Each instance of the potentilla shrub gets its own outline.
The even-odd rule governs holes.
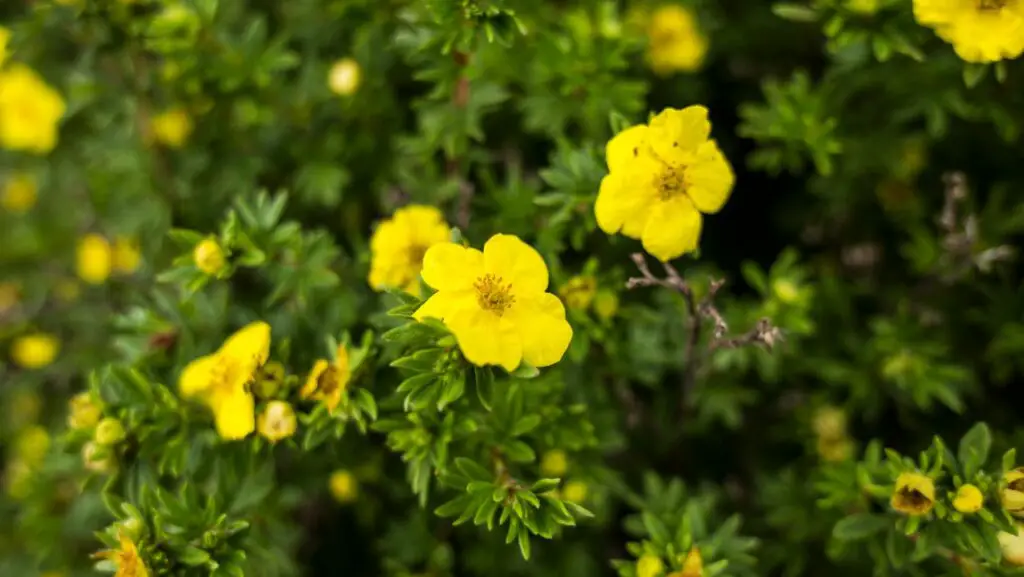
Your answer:
[[[1016,575],[1024,564],[1024,464],[1018,388],[1024,380],[1024,288],[1018,256],[1024,230],[1020,128],[1024,118],[1024,0],[653,0],[648,2],[517,0],[33,0],[0,7],[0,576],[289,577],[296,575],[647,577]]]

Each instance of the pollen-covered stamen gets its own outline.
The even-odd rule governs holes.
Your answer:
[[[474,284],[477,294],[478,304],[482,309],[491,311],[500,316],[515,302],[515,298],[511,291],[512,287],[511,283],[503,284],[502,277],[491,274],[487,274],[478,278]]]
[[[683,167],[666,166],[655,178],[655,185],[659,192],[661,200],[668,200],[686,193],[686,183],[684,177],[685,172]]]

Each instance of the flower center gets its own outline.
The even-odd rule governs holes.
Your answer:
[[[901,488],[898,493],[901,504],[906,508],[914,511],[927,509],[931,501],[922,493],[915,489],[905,488]]]
[[[412,245],[408,248],[407,257],[411,265],[418,268],[422,266],[423,260],[428,247],[421,245]]]
[[[655,185],[659,192],[661,200],[665,201],[677,197],[686,193],[686,184],[684,178],[684,168],[680,167],[666,166],[658,176],[657,174]]]
[[[979,11],[998,11],[1005,7],[1009,2],[1009,0],[976,0]]]
[[[336,367],[332,365],[326,368],[317,378],[317,388],[316,392],[325,396],[329,396],[337,392],[340,386],[340,370]]]
[[[487,274],[478,278],[474,284],[477,294],[478,305],[483,309],[491,311],[500,316],[515,302],[515,298],[511,291],[512,287],[511,283],[505,284],[502,283],[502,277],[491,274]]]

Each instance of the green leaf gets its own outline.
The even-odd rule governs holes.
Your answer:
[[[561,479],[555,478],[547,478],[536,481],[530,488],[530,490],[538,494],[544,493],[558,487]]]
[[[522,441],[514,440],[505,445],[505,452],[510,461],[521,463],[533,462],[537,456],[531,447]]]
[[[664,523],[651,512],[644,511],[641,518],[644,526],[651,539],[657,546],[662,547],[667,545],[670,541],[670,535],[668,529]]]
[[[490,412],[492,409],[492,405],[490,401],[493,393],[494,377],[492,370],[486,367],[474,367],[474,383],[478,399],[486,411]]]
[[[803,22],[812,22],[818,20],[818,15],[816,11],[809,7],[803,5],[791,3],[780,3],[772,5],[772,12],[779,17],[787,20]]]
[[[210,560],[210,555],[206,551],[190,545],[185,548],[178,557],[179,561],[187,565],[195,567],[196,566],[206,565]]]
[[[511,376],[522,379],[531,379],[537,377],[540,373],[538,369],[529,364],[524,361],[515,370],[510,373]]]
[[[978,469],[987,461],[992,441],[991,433],[986,423],[980,422],[970,429],[962,438],[959,445],[957,456],[959,461],[963,464],[965,476],[971,478]]]
[[[876,533],[883,529],[892,522],[885,516],[866,513],[861,513],[848,516],[836,523],[832,532],[833,537],[841,541],[854,541],[863,539]]]
[[[524,560],[529,560],[530,556],[530,552],[529,531],[519,531],[518,538],[518,542],[521,553]]]
[[[475,480],[493,482],[493,475],[487,469],[470,459],[458,456],[455,460],[455,465],[459,471],[469,478]]]
[[[537,414],[531,414],[523,417],[517,421],[512,430],[512,435],[517,437],[525,434],[536,428],[542,421],[541,416]]]
[[[988,72],[989,67],[987,64],[965,63],[963,70],[963,79],[967,87],[972,88],[978,85]]]

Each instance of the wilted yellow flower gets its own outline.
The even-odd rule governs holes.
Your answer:
[[[636,568],[636,577],[656,577],[662,574],[664,570],[664,563],[660,557],[649,554],[645,554],[637,561]]]
[[[1007,532],[1000,531],[997,536],[1002,551],[1003,557],[1006,561],[1013,565],[1019,566],[1024,565],[1024,524],[1017,523],[1017,532],[1016,536]]]
[[[976,512],[982,508],[984,501],[984,496],[978,487],[972,484],[965,484],[959,488],[953,501],[953,505],[956,510],[962,513],[968,514]]]
[[[919,473],[905,472],[899,475],[896,481],[894,491],[891,498],[890,503],[895,510],[908,515],[918,516],[926,514],[931,510],[934,504],[934,483],[931,478]]]
[[[175,107],[153,116],[150,121],[150,128],[154,139],[159,143],[172,148],[180,148],[187,140],[193,130],[193,126],[191,118],[186,110],[180,107]]]
[[[60,347],[60,342],[55,336],[45,333],[35,333],[18,337],[13,343],[11,349],[12,360],[19,366],[26,369],[38,369],[51,364],[56,357]]]
[[[345,345],[339,345],[333,363],[323,359],[316,360],[300,393],[301,398],[320,401],[327,407],[328,411],[332,413],[341,401],[346,390],[351,376],[348,353]]]
[[[859,14],[868,15],[874,14],[878,11],[880,4],[880,0],[846,0],[846,7],[851,11]]]
[[[714,140],[709,139],[711,126],[708,120],[708,110],[702,106],[691,106],[682,110],[666,109],[651,120],[649,125],[634,126],[618,134],[607,144],[606,157],[610,173],[602,180],[595,206],[597,222],[601,229],[608,234],[620,233],[631,238],[641,239],[645,250],[663,262],[697,249],[702,225],[702,213],[713,214],[720,210],[730,195],[735,178],[731,168]]]
[[[708,48],[708,43],[701,31],[696,17],[689,9],[677,4],[670,4],[658,8],[651,16],[648,28],[648,57],[653,71],[660,75],[667,75],[677,71],[689,72],[697,70],[702,64]]]
[[[1003,507],[1009,512],[1016,516],[1024,516],[1024,468],[1019,468],[1006,472],[1003,477],[1003,481],[1005,485],[1000,492],[1000,496]]]
[[[596,293],[594,304],[594,309],[598,317],[604,320],[608,320],[615,316],[619,307],[619,298],[617,294],[610,290],[601,290]]]
[[[358,482],[353,474],[346,470],[342,469],[334,472],[330,477],[329,482],[330,491],[333,497],[340,503],[350,503],[355,500],[358,494]]]
[[[474,365],[499,365],[512,372],[524,361],[535,367],[545,367],[557,363],[565,353],[572,338],[572,328],[565,319],[565,310],[560,300],[546,290],[549,282],[547,266],[537,251],[513,235],[496,234],[486,242],[483,252],[452,243],[444,243],[431,247],[425,256],[422,276],[426,284],[438,290],[413,315],[418,321],[429,317],[440,319],[455,336],[465,358]]]
[[[217,430],[222,438],[232,440],[244,438],[255,429],[254,398],[248,387],[258,369],[268,359],[271,337],[271,328],[266,322],[256,321],[244,327],[230,336],[215,353],[197,359],[188,364],[180,375],[179,387],[183,396],[199,398],[205,402],[214,413]]]
[[[119,549],[108,550],[97,553],[92,556],[95,558],[104,558],[115,562],[117,566],[117,571],[114,577],[149,577],[149,570],[140,556],[135,543],[126,535],[122,532],[119,536]]]
[[[683,562],[681,570],[677,575],[680,577],[701,577],[703,574],[703,562],[701,554],[698,547],[694,546],[687,554]]]
[[[579,504],[585,501],[589,493],[589,489],[586,483],[577,480],[566,483],[562,488],[561,495],[564,500]]]
[[[141,254],[139,244],[137,239],[132,237],[117,237],[114,242],[112,250],[113,269],[122,274],[131,274],[137,269],[141,261]]]
[[[89,441],[82,446],[82,458],[85,468],[90,471],[98,473],[105,474],[113,472],[116,467],[116,458],[110,447],[100,445],[93,441]]]
[[[568,459],[565,452],[559,449],[554,449],[544,453],[540,463],[540,470],[543,475],[551,477],[562,477],[568,470]]]
[[[841,409],[831,406],[823,406],[817,410],[814,415],[812,425],[815,432],[818,436],[830,439],[834,439],[846,436],[847,426],[847,420],[846,413]]]
[[[78,276],[84,281],[91,284],[100,284],[106,281],[110,275],[113,264],[113,255],[111,245],[103,236],[96,234],[87,234],[78,241],[76,264]]]
[[[1016,0],[913,0],[914,17],[920,25],[933,28],[939,37],[951,44],[962,60],[969,62],[984,63],[1017,58],[1024,50],[1024,2]]]
[[[348,58],[337,60],[331,67],[328,76],[328,85],[331,91],[338,95],[346,96],[355,93],[360,85],[361,77],[361,70],[359,65],[354,59]]]
[[[20,290],[18,285],[13,282],[0,282],[0,315],[11,309],[18,303]]]
[[[412,294],[419,294],[419,277],[423,264],[424,256],[429,248],[437,244],[447,242],[450,237],[450,228],[439,209],[430,206],[410,205],[396,210],[392,218],[379,223],[370,240],[371,260],[369,283],[377,291],[389,288],[400,289]]]
[[[36,72],[24,65],[15,63],[7,66],[0,72],[0,145],[11,150],[19,150],[37,154],[49,153],[56,145],[58,124],[65,111],[65,104],[60,94],[51,88]]]
[[[99,403],[95,401],[91,393],[85,391],[75,395],[69,402],[68,426],[72,429],[77,430],[85,430],[90,429],[96,426],[102,416],[102,409]]]
[[[0,198],[0,203],[7,210],[13,213],[23,214],[32,208],[36,204],[38,186],[35,179],[31,174],[21,173],[10,177],[5,181],[2,198]]]
[[[593,276],[587,275],[579,275],[571,278],[560,288],[559,294],[567,307],[573,310],[584,310],[589,307],[595,296],[597,287],[597,281]]]
[[[14,454],[16,458],[32,466],[37,465],[42,462],[50,446],[50,437],[45,428],[35,425],[27,428],[18,435],[15,439]]]
[[[291,405],[284,401],[276,400],[268,403],[264,411],[259,416],[257,423],[257,429],[260,435],[274,443],[291,436],[295,433],[297,422],[295,413]]]
[[[123,425],[120,420],[114,417],[108,417],[101,420],[97,426],[95,431],[94,438],[95,442],[101,445],[109,446],[118,444],[126,438],[126,432]]]
[[[223,269],[226,263],[226,256],[224,251],[215,238],[209,237],[197,243],[193,250],[193,260],[197,268],[203,272],[210,275],[216,275]]]

